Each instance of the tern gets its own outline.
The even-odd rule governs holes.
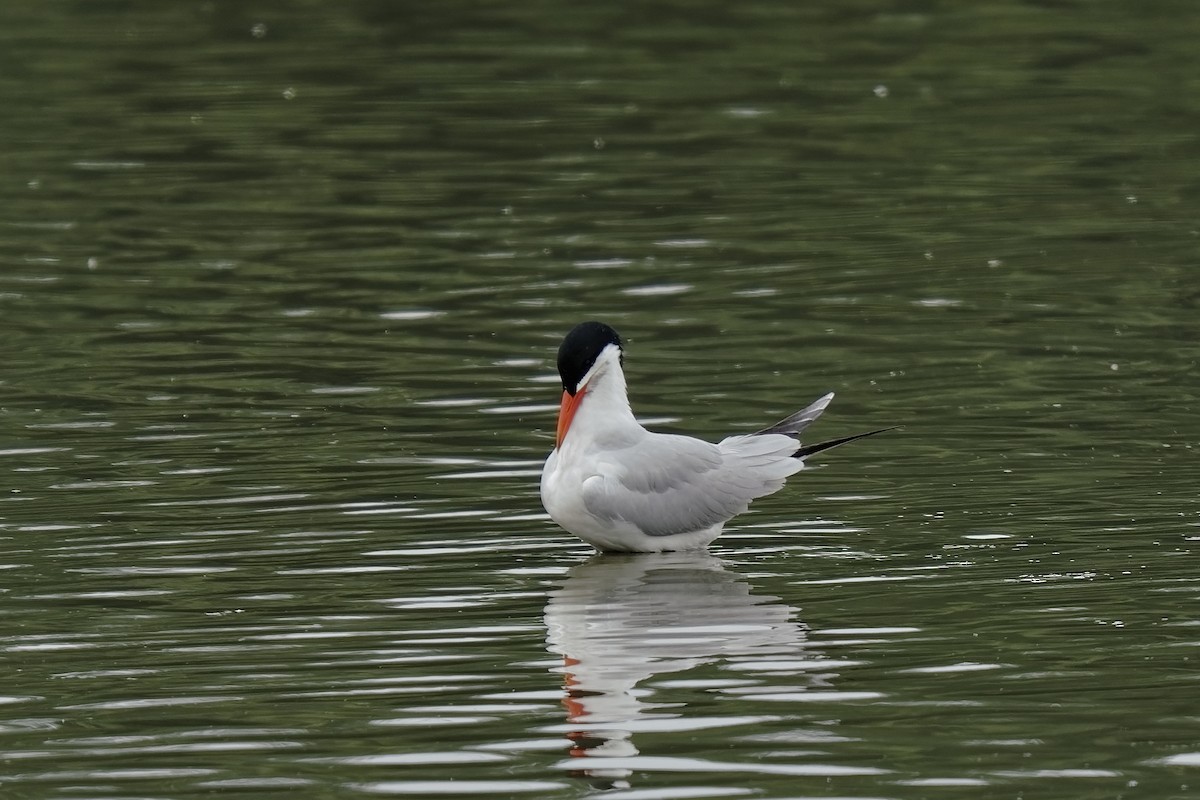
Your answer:
[[[888,427],[802,447],[798,435],[824,411],[835,395],[831,392],[779,422],[755,433],[730,436],[715,444],[687,436],[650,432],[636,420],[629,403],[623,365],[623,340],[613,328],[601,322],[591,321],[579,324],[566,335],[557,353],[557,367],[563,386],[555,445],[543,468],[540,487],[542,503],[555,523],[603,552],[661,552],[702,549],[712,542],[730,519],[746,511],[751,501],[780,490],[788,477],[804,469],[804,458],[824,450],[893,429]]]

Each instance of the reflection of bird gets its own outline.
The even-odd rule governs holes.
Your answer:
[[[779,491],[787,477],[803,469],[806,456],[890,429],[886,428],[806,446],[800,446],[798,435],[824,411],[834,396],[832,392],[776,424],[753,434],[731,436],[714,445],[691,437],[648,432],[634,417],[627,398],[622,342],[615,330],[600,322],[584,322],[570,331],[560,346],[557,362],[564,389],[558,420],[556,446],[544,465],[540,493],[546,510],[557,524],[603,551],[656,552],[702,548],[718,536],[727,520],[745,511],[752,500]]]
[[[679,672],[719,660],[742,673],[754,671],[756,662],[813,658],[805,646],[806,627],[790,619],[794,610],[772,597],[752,595],[750,586],[740,575],[726,571],[721,561],[705,553],[597,557],[572,569],[563,587],[551,592],[545,611],[548,649],[563,656],[568,723],[560,728],[574,740],[573,756],[624,756],[638,754],[631,737],[639,731],[696,729],[714,724],[712,719],[699,719],[679,705],[656,705],[648,699],[654,691],[637,685],[658,674]],[[720,725],[754,722],[753,718],[726,717]],[[805,671],[806,679],[816,685],[829,677]]]

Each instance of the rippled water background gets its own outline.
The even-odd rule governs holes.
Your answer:
[[[6,798],[120,798],[436,796],[670,798],[1200,797],[1200,501],[1197,492],[1200,219],[1200,24],[1191,3],[604,3],[19,2],[0,4],[0,424],[0,795]],[[764,425],[831,389],[839,394],[818,436],[902,423],[904,430],[836,451],[733,526],[706,554],[601,558],[548,522],[537,499],[537,473],[552,440],[557,340],[576,320],[607,319],[629,338],[627,365],[636,410],[658,428],[715,438]]]

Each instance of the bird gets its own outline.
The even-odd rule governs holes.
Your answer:
[[[554,523],[601,551],[645,553],[702,550],[719,536],[728,520],[746,511],[753,500],[779,491],[790,476],[804,469],[806,458],[826,449],[895,429],[891,427],[803,446],[798,436],[825,411],[835,395],[828,392],[803,409],[766,428],[750,434],[730,435],[716,444],[688,436],[648,431],[635,417],[629,402],[624,369],[624,342],[615,329],[600,321],[585,321],[568,331],[557,352],[557,367],[563,388],[557,421],[555,445],[543,467],[540,483],[541,502]]]

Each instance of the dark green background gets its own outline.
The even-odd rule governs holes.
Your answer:
[[[578,797],[616,785],[702,797],[1190,797],[1199,778],[1197,380],[1200,231],[1200,16],[1189,2],[863,3],[6,2],[0,6],[0,654],[0,795],[29,798],[412,795]],[[542,515],[535,488],[558,397],[552,357],[561,334],[583,318],[605,318],[629,339],[627,367],[635,409],[658,428],[714,438],[762,426],[831,389],[840,394],[815,436],[902,423],[904,430],[836,451],[733,527],[676,587],[670,615],[703,627],[713,580],[790,613],[800,635],[732,661],[715,633],[701,656],[629,664],[646,696],[628,738],[641,756],[591,773],[570,752],[548,593],[591,591],[653,633],[660,579],[618,577]]]

